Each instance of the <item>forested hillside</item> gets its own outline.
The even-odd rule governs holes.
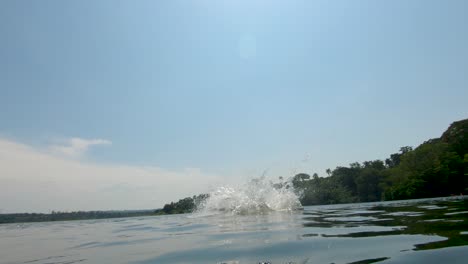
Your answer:
[[[332,170],[327,170],[329,177],[318,177],[317,173],[311,177],[307,174],[303,173],[296,175],[293,179],[292,184],[301,194],[301,201],[303,205],[358,202],[364,202],[384,200],[408,199],[457,195],[468,193],[468,119],[455,122],[439,138],[430,139],[414,149],[408,146],[401,147],[399,152],[392,154],[385,160],[373,160],[360,163],[356,162],[344,167],[340,166]]]

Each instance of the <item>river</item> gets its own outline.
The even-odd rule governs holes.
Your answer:
[[[14,224],[0,225],[0,263],[66,264],[77,263],[237,263],[355,263],[468,263],[468,201],[463,199],[444,198],[436,199],[305,207],[301,210],[280,212],[275,211],[243,214],[191,214],[96,220]]]

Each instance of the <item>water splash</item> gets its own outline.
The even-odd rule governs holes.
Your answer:
[[[210,193],[208,198],[198,205],[196,212],[202,214],[224,213],[239,214],[253,214],[264,213],[272,211],[290,211],[302,209],[302,206],[290,183],[274,183],[266,179],[266,177],[259,178],[250,180],[248,183],[240,187],[223,186]]]

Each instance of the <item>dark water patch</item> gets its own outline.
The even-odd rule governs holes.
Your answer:
[[[321,236],[326,237],[349,237],[353,238],[372,237],[380,236],[397,235],[401,234],[403,233],[399,230],[394,230],[396,231],[384,231],[364,232],[358,232],[346,234],[330,235],[324,234]]]
[[[311,234],[305,234],[301,236],[303,237],[317,237],[321,234],[313,233],[309,233]]]
[[[49,261],[55,259],[63,258],[67,256],[50,256],[50,257],[39,259],[32,260],[30,261],[26,261],[22,263],[33,263],[41,261]]]
[[[51,256],[46,258],[31,260],[31,261],[22,262],[24,263],[51,264],[71,264],[85,261],[88,259],[79,259],[65,260],[62,258],[69,258],[69,256]]]
[[[366,222],[374,220],[377,220],[377,218],[366,216],[348,216],[344,217],[329,217],[324,219],[325,221],[338,222]]]
[[[383,257],[379,258],[376,258],[363,260],[347,263],[350,264],[367,264],[380,262],[386,260],[390,258],[387,257]]]

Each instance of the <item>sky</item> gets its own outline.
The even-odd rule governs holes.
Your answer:
[[[67,1],[24,1],[2,0],[0,4],[0,212],[35,212],[158,208],[168,202],[207,191],[223,184],[238,184],[261,175],[290,177],[299,172],[325,174],[326,169],[374,159],[384,159],[404,146],[416,146],[428,139],[440,136],[452,121],[468,118],[468,1],[399,0],[389,1],[268,1],[242,0],[208,1],[204,0],[130,1],[93,0]]]

